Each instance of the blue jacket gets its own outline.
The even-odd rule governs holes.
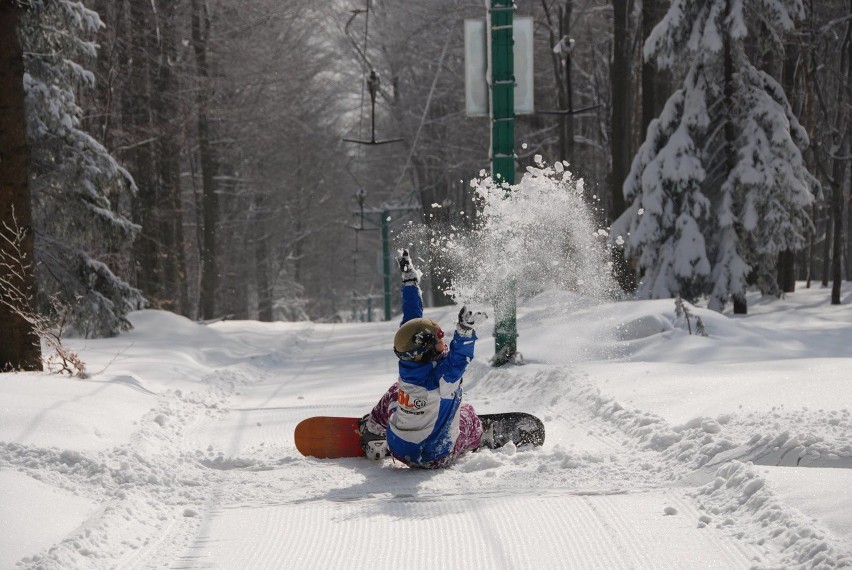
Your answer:
[[[462,401],[462,375],[473,356],[476,337],[475,332],[468,338],[456,332],[450,342],[448,355],[437,360],[424,362],[399,361],[398,400],[389,422],[386,441],[391,452],[411,465],[427,464],[447,456],[451,453],[459,434],[459,412]],[[423,315],[420,287],[408,285],[402,288],[403,317],[401,324]]]

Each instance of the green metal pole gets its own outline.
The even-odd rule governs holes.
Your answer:
[[[515,80],[514,75],[513,0],[491,0],[489,19],[491,74],[491,105],[492,137],[492,178],[498,183],[515,184],[514,144],[514,94]],[[517,338],[515,284],[511,281],[504,284],[501,297],[495,304],[495,351],[494,366],[500,366],[515,359],[517,351]]]
[[[513,0],[491,0],[490,21],[491,51],[491,109],[492,131],[492,174],[497,182],[515,183],[514,150],[514,90],[515,86],[513,44]]]
[[[384,321],[391,321],[391,286],[390,263],[389,240],[389,213],[386,209],[381,212],[381,226],[382,244],[383,266],[384,312]]]

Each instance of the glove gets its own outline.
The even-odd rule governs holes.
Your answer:
[[[463,336],[468,337],[472,336],[474,329],[476,325],[485,321],[488,317],[486,313],[482,312],[473,312],[469,310],[464,305],[459,311],[457,327],[457,332]]]
[[[417,285],[419,278],[418,272],[414,267],[407,249],[403,249],[400,255],[397,259],[401,272],[403,285]]]

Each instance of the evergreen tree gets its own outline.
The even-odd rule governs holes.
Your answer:
[[[35,249],[42,307],[48,307],[47,297],[55,296],[72,308],[71,318],[78,331],[87,335],[108,335],[129,328],[126,312],[140,307],[143,301],[139,292],[117,276],[98,257],[127,247],[139,228],[122,216],[119,209],[135,188],[131,177],[99,142],[81,129],[82,111],[74,94],[79,90],[93,87],[94,76],[78,62],[96,57],[96,45],[85,39],[103,25],[97,13],[72,0],[28,0],[21,24],[25,69],[24,84],[27,96],[28,134],[32,149],[31,175],[33,194],[33,212],[36,230]]]
[[[707,129],[708,115],[702,99],[693,97],[704,88],[696,84],[704,81],[702,70],[697,68],[687,78],[685,88],[675,92],[668,100],[661,115],[649,125],[647,138],[634,159],[624,187],[624,194],[630,205],[614,224],[612,234],[627,236],[627,252],[638,256],[638,262],[643,274],[637,294],[657,298],[679,295],[692,300],[704,290],[711,270],[702,229],[710,224],[710,201],[704,194],[705,171],[699,156],[700,146],[695,140]]]
[[[801,154],[808,141],[779,84],[750,61],[745,38],[756,45],[769,44],[782,54],[781,34],[793,29],[794,19],[804,16],[800,0],[675,0],[663,20],[656,26],[644,46],[645,57],[669,69],[687,53],[691,62],[682,88],[669,99],[660,117],[649,125],[647,138],[635,158],[623,191],[630,206],[613,226],[613,235],[624,235],[626,252],[637,257],[642,280],[637,292],[649,297],[710,295],[710,307],[720,311],[730,299],[744,304],[746,286],[752,277],[764,292],[776,292],[775,263],[780,251],[802,249],[811,226],[808,209],[816,181],[804,165]]]

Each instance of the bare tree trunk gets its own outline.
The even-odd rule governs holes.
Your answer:
[[[269,276],[269,262],[270,260],[265,236],[260,236],[255,242],[255,277],[258,299],[258,319],[262,322],[270,322],[274,321],[274,317],[272,287]]]
[[[641,69],[642,91],[642,121],[641,134],[645,134],[650,123],[657,115],[657,90],[658,72],[652,63],[645,61],[643,56]],[[658,0],[643,0],[642,7],[642,38],[644,44],[658,20]]]
[[[726,171],[731,172],[734,167],[736,158],[734,148],[736,134],[732,118],[732,112],[734,89],[733,72],[733,56],[731,52],[731,37],[726,33],[723,39],[724,77],[723,82],[725,109],[726,116],[724,129],[725,143],[725,153],[727,166]],[[747,314],[747,301],[744,294],[737,294],[732,296],[733,300],[733,313],[738,314]],[[726,0],[725,17],[729,17],[731,9],[731,0]]]
[[[815,266],[815,247],[816,239],[817,215],[818,209],[815,201],[811,208],[811,214],[814,225],[814,232],[811,233],[809,240],[809,244],[807,256],[806,288],[811,289]]]
[[[156,222],[157,185],[154,160],[154,145],[148,142],[153,133],[151,120],[150,45],[153,23],[150,3],[130,1],[129,47],[132,64],[129,69],[129,108],[124,110],[129,114],[130,131],[134,139],[132,159],[134,165],[132,172],[138,188],[138,192],[133,202],[134,219],[142,228],[133,248],[137,267],[137,285],[146,296],[157,301],[162,301],[161,281],[159,266],[159,229]]]
[[[802,54],[805,59],[802,65],[802,105],[804,117],[804,126],[807,132],[812,133],[815,124],[814,113],[814,83],[810,67],[813,60],[812,54],[813,46],[811,42],[805,44]],[[806,261],[807,265],[806,274],[806,288],[810,289],[816,273],[816,245],[819,223],[818,219],[819,207],[816,197],[811,206],[811,218],[813,226],[813,230],[810,234]],[[813,172],[815,168],[816,156],[814,150],[814,143],[812,139],[809,165],[809,169]],[[807,30],[812,30],[814,26],[813,20],[814,16],[812,7],[808,7]]]
[[[22,293],[18,302],[26,305],[15,308],[31,313],[35,311],[34,305],[36,286],[33,262],[33,239],[32,216],[29,180],[30,151],[27,138],[25,96],[23,84],[24,71],[22,47],[19,40],[18,29],[22,9],[9,1],[0,2],[0,77],[4,77],[3,86],[0,90],[0,225],[0,235],[7,238],[8,229],[23,232],[22,253],[4,239],[0,239],[0,257],[27,255],[27,260],[21,260],[21,268],[15,270],[4,263],[0,265],[0,285],[5,291],[0,293],[0,299],[5,298],[4,293],[11,293],[10,289],[16,289]],[[0,301],[0,372],[12,369],[42,370],[40,343],[32,324],[11,308]]]
[[[785,92],[788,96],[791,106],[797,116],[801,115],[796,104],[796,71],[800,53],[796,45],[789,42],[785,47],[785,54],[782,71],[782,79]],[[795,291],[796,275],[796,256],[794,251],[788,249],[779,254],[777,266],[777,279],[779,290],[784,293],[790,293]]]
[[[199,156],[202,181],[203,204],[202,209],[203,228],[201,250],[200,314],[203,319],[213,319],[216,315],[216,294],[218,283],[216,228],[218,220],[218,202],[214,174],[216,166],[210,142],[209,111],[209,81],[210,77],[207,56],[210,25],[208,16],[201,0],[192,0],[192,41],[195,55],[198,80],[196,102]]]
[[[845,174],[848,169],[845,162],[841,157],[834,160],[833,172],[834,184],[832,190],[832,201],[831,205],[833,221],[831,271],[832,286],[831,297],[831,304],[836,305],[841,304],[841,288],[843,277],[842,272],[843,250],[843,232],[842,213],[844,198]],[[843,154],[848,154],[848,144],[837,146],[836,152]]]
[[[612,202],[610,218],[614,220],[624,211],[625,205],[622,187],[629,171],[631,151],[630,147],[631,133],[631,103],[632,99],[631,88],[629,42],[629,16],[632,11],[633,1],[613,0],[613,17],[614,21],[611,75],[612,94],[611,127],[611,152],[612,164],[610,190]]]
[[[629,171],[631,156],[631,104],[632,100],[631,87],[631,74],[629,44],[629,19],[633,6],[633,0],[612,0],[614,21],[612,58],[610,74],[611,84],[611,129],[610,136],[611,168],[609,181],[611,202],[609,220],[614,221],[625,209],[623,185]],[[634,273],[621,248],[613,251],[614,274],[621,288],[626,291],[635,291],[636,281]]]
[[[838,86],[837,106],[837,120],[835,124],[838,130],[834,147],[833,177],[834,181],[832,192],[832,216],[834,220],[834,225],[832,251],[832,282],[831,304],[836,305],[841,304],[842,266],[844,246],[843,223],[843,208],[845,200],[846,175],[849,170],[847,163],[850,149],[849,114],[847,106],[852,96],[849,91],[852,87],[852,21],[848,21],[841,51],[841,63],[840,67],[844,75]],[[849,0],[849,13],[852,14],[852,0]]]
[[[172,66],[177,57],[175,26],[175,2],[159,0],[158,5],[159,14],[160,46],[157,65],[156,88],[154,92],[154,104],[158,133],[157,151],[161,185],[158,204],[161,238],[163,245],[163,294],[176,312],[187,316],[190,312],[184,247],[183,224],[183,210],[181,202],[179,100],[177,80]]]
[[[107,148],[114,148],[113,133],[113,118],[115,98],[120,94],[115,91],[115,79],[118,74],[114,72],[117,66],[116,58],[122,38],[121,33],[122,23],[117,15],[122,2],[114,0],[93,0],[91,8],[95,11],[104,22],[110,22],[109,30],[102,28],[99,33],[97,40],[100,47],[94,64],[97,70],[96,75],[95,90],[100,112],[96,116],[88,117],[86,131],[96,133],[98,141]]]
[[[825,228],[823,239],[823,259],[821,275],[821,283],[823,287],[828,287],[830,271],[831,249],[831,241],[830,237],[832,234],[834,222],[832,218],[831,212],[829,209],[829,213],[826,215]]]
[[[563,160],[568,160],[574,169],[576,158],[575,153],[573,103],[572,68],[572,54],[569,50],[564,60],[565,87],[564,92],[565,100],[563,109],[569,110],[569,114],[561,116],[560,133]],[[564,8],[560,7],[561,18],[560,23],[560,33],[563,37],[570,36],[573,6],[573,1],[568,0]]]
[[[778,263],[778,277],[777,277],[779,288],[782,292],[787,293],[794,292],[796,279],[795,266],[795,255],[794,251],[788,249],[779,254]]]
[[[255,196],[255,218],[252,229],[255,261],[254,268],[258,302],[258,319],[263,322],[270,322],[274,321],[273,298],[273,286],[271,280],[271,269],[275,266],[271,262],[268,245],[269,237],[265,221],[268,217],[268,207],[269,198],[266,192],[257,192]]]
[[[559,6],[558,22],[554,23],[547,1],[542,0],[542,5],[548,25],[550,53],[557,99],[557,109],[562,110],[567,109],[566,83],[563,76],[566,70],[563,65],[563,58],[561,52],[554,51],[556,47],[564,39],[563,6]],[[560,116],[559,143],[559,160],[567,160],[567,151],[565,137],[565,125],[564,116]]]
[[[849,262],[852,251],[852,231],[850,231],[850,198],[852,195],[852,161],[848,161],[847,184],[847,190],[843,208],[843,216],[844,234],[846,238],[844,253],[844,257],[846,261],[845,268],[846,268],[845,275],[846,280],[852,281],[852,263]]]

